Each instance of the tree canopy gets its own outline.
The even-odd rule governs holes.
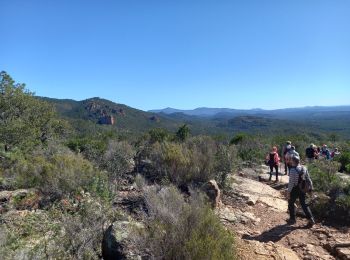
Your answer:
[[[13,147],[15,146],[26,147],[38,144],[44,142],[60,130],[60,122],[57,118],[54,108],[46,102],[35,97],[33,92],[28,91],[25,87],[25,84],[17,83],[13,80],[11,76],[4,71],[0,72],[0,141],[7,147]]]

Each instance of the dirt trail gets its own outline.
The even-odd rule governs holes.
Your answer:
[[[262,168],[256,171],[247,168],[240,176],[231,176],[231,189],[222,196],[222,204],[218,211],[219,216],[226,227],[232,230],[237,234],[238,240],[238,252],[241,259],[326,259],[350,259],[350,227],[332,227],[323,225],[319,222],[311,228],[306,228],[307,220],[303,217],[303,213],[299,210],[297,216],[297,224],[292,226],[285,224],[289,216],[287,212],[287,202],[283,194],[285,188],[288,181],[288,176],[283,176],[279,182],[269,181],[266,172],[266,168]]]

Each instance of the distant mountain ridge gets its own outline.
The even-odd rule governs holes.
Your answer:
[[[277,115],[288,113],[302,112],[304,111],[309,113],[312,112],[350,112],[350,105],[346,105],[342,106],[310,106],[295,108],[289,108],[269,110],[262,109],[258,108],[250,109],[243,109],[221,108],[215,108],[201,107],[190,110],[184,110],[172,108],[168,107],[169,108],[161,109],[149,110],[149,112],[156,113],[161,113],[170,115],[176,113],[181,113],[192,116],[209,117],[220,115],[232,116],[243,115],[256,115],[260,114]]]
[[[179,127],[179,123],[175,120],[169,117],[136,109],[123,104],[119,104],[108,100],[96,97],[78,101],[70,99],[59,99],[43,97],[37,97],[52,104],[60,116],[68,120],[77,128],[82,128],[87,129],[92,128],[98,125],[112,127],[111,129],[137,132],[141,132],[158,127],[162,127],[174,130]]]
[[[170,131],[175,132],[181,125],[186,124],[190,127],[192,134],[231,135],[238,132],[259,133],[263,134],[276,133],[291,134],[300,132],[320,134],[335,133],[350,138],[350,106],[324,107],[311,107],[270,110],[257,109],[245,110],[222,108],[209,108],[203,107],[192,110],[183,110],[168,108],[161,110],[144,111],[96,97],[80,101],[76,101],[71,99],[56,99],[52,98],[38,97],[47,101],[54,105],[59,115],[69,121],[74,128],[83,133],[87,132],[97,133],[104,130],[138,134],[144,133],[153,128],[164,128]]]

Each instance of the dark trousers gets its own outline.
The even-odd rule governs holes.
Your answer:
[[[276,173],[276,180],[278,180],[278,173],[279,175],[278,169],[278,165],[271,164],[269,165],[270,167],[270,180],[272,176],[273,169],[275,169]]]
[[[290,168],[292,167],[288,166],[286,162],[284,162],[285,170],[285,174],[288,174],[288,176],[290,172]]]
[[[300,191],[299,187],[294,187],[291,192],[290,194],[290,198],[288,202],[288,207],[290,215],[290,219],[296,220],[295,219],[295,207],[294,205],[297,199],[298,197],[300,202],[300,203],[305,214],[308,219],[309,219],[313,218],[312,213],[309,207],[306,203],[306,194]]]

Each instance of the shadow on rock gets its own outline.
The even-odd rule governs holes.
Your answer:
[[[242,238],[248,240],[255,240],[261,242],[274,242],[274,243],[279,241],[284,237],[288,235],[293,231],[297,229],[302,229],[305,227],[300,227],[292,226],[287,224],[283,224],[266,231],[257,236],[243,235]]]

